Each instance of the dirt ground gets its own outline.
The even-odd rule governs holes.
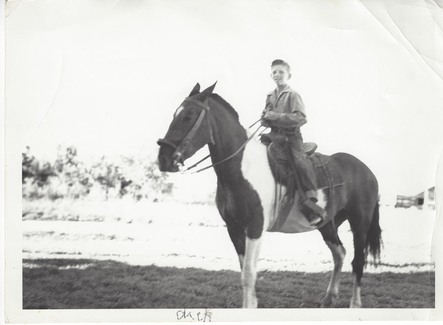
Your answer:
[[[208,270],[239,270],[238,259],[223,223],[215,207],[210,205],[190,205],[174,203],[133,203],[119,200],[104,202],[41,202],[24,202],[22,227],[23,235],[23,258],[28,260],[25,267],[34,267],[29,260],[47,258],[77,258],[103,260],[113,260],[134,265],[148,265],[201,268]],[[381,256],[382,265],[376,268],[370,264],[365,271],[370,273],[391,272],[423,272],[435,270],[432,255],[432,239],[435,220],[435,211],[424,211],[413,209],[395,209],[391,207],[380,207],[381,224],[384,245]],[[259,266],[260,270],[279,271],[321,272],[332,270],[332,258],[318,231],[300,234],[288,234],[266,233]],[[347,222],[340,227],[339,235],[348,253],[346,257],[343,270],[350,271],[353,254],[352,234]]]

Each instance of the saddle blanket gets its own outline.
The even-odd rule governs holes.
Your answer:
[[[343,178],[337,166],[333,160],[328,156],[318,153],[316,153],[308,157],[308,159],[313,165],[315,169],[317,178],[317,185],[318,189],[330,188],[333,187],[343,185]]]

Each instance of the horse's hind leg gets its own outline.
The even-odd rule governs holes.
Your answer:
[[[337,229],[330,222],[319,230],[321,233],[325,242],[331,251],[333,258],[334,263],[334,267],[325,297],[322,301],[321,306],[322,308],[329,307],[333,306],[335,301],[339,294],[340,275],[346,253],[346,251],[339,238],[337,233]]]
[[[353,275],[354,279],[353,290],[352,296],[350,304],[350,308],[359,308],[362,306],[361,297],[361,280],[363,276],[363,270],[366,262],[366,258],[365,251],[367,240],[367,230],[369,226],[369,222],[366,222],[371,218],[361,218],[359,223],[355,221],[358,220],[351,217],[349,221],[353,233],[354,243],[354,258],[352,262]],[[353,214],[353,216],[361,216],[365,215],[362,212]]]
[[[353,287],[353,291],[350,306],[352,308],[359,308],[362,306],[361,299],[361,281],[363,274],[363,270],[365,263],[365,252],[364,254],[365,242],[362,238],[357,238],[354,234],[354,239],[355,253],[354,258],[352,262],[354,281]]]

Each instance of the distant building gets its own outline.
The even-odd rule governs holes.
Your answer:
[[[395,208],[409,208],[412,206],[419,208],[417,209],[435,210],[436,203],[435,202],[435,186],[427,190],[416,195],[412,196],[397,195],[397,199],[396,203]]]

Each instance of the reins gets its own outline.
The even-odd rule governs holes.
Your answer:
[[[220,161],[200,169],[191,174],[195,174],[208,169],[215,166],[227,161],[227,160],[231,159],[238,154],[257,133],[261,127],[261,124],[252,134],[235,152],[229,156]],[[196,163],[184,170],[183,172],[186,172],[196,167],[202,162],[209,158],[211,156],[209,155],[208,155]],[[248,128],[250,129],[258,123],[262,119],[259,119]]]

